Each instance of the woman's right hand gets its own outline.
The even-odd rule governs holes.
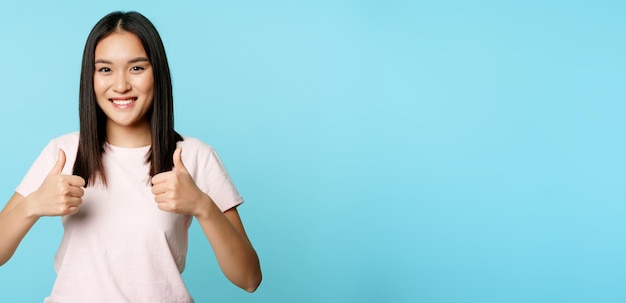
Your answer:
[[[66,162],[66,156],[63,150],[59,148],[59,157],[55,165],[37,190],[27,197],[29,201],[29,213],[37,217],[46,216],[59,216],[75,214],[82,203],[82,199],[84,192],[82,188],[85,184],[85,180],[81,176],[67,175],[63,175],[62,172]]]

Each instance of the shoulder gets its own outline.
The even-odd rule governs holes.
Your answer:
[[[68,133],[57,137],[51,140],[47,147],[47,151],[50,155],[52,160],[52,164],[56,163],[56,160],[58,156],[58,150],[60,149],[64,151],[66,158],[67,163],[74,163],[75,159],[76,159],[79,141],[79,131],[76,132]],[[73,165],[69,165],[64,168],[64,173],[71,174],[71,169]]]
[[[209,170],[215,166],[211,164],[214,163],[217,156],[212,146],[197,138],[191,137],[183,136],[183,141],[178,141],[177,146],[182,148],[182,152],[181,156],[183,161],[190,172],[196,179],[200,176],[206,174],[208,169]]]
[[[79,133],[77,130],[76,132],[68,133],[57,137],[51,140],[51,143],[53,143],[59,147],[67,146],[68,147],[77,147],[79,139]]]
[[[182,148],[182,153],[181,155],[184,162],[200,166],[205,166],[215,158],[215,152],[212,146],[208,144],[197,138],[185,136],[183,136],[183,141],[178,141],[177,146]]]
[[[63,149],[66,153],[76,150],[78,146],[79,136],[79,132],[74,132],[59,136],[50,140],[44,149],[43,153],[50,153],[56,156],[58,149]]]
[[[198,153],[210,153],[214,152],[214,148],[210,145],[197,138],[193,137],[183,136],[183,141],[179,141],[177,145],[183,148],[183,154],[186,151]]]

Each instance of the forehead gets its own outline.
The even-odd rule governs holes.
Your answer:
[[[140,57],[147,57],[146,53],[139,38],[135,34],[124,31],[115,31],[98,42],[95,51],[95,59],[124,60]]]

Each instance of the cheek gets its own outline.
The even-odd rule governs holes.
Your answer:
[[[143,92],[149,94],[151,94],[153,92],[154,82],[153,78],[151,75],[143,78],[137,83],[137,87]]]
[[[93,86],[94,84],[94,91],[96,95],[99,95],[105,92],[106,90],[107,84],[105,80],[98,77],[94,77]]]

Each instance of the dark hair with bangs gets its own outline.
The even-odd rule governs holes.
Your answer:
[[[94,88],[95,58],[95,50],[98,43],[112,33],[121,31],[130,32],[139,38],[152,66],[154,81],[154,90],[152,107],[147,114],[150,125],[152,142],[150,152],[147,156],[147,161],[151,163],[150,172],[151,177],[161,172],[172,170],[173,164],[172,154],[176,148],[176,142],[184,140],[174,129],[173,106],[173,96],[170,72],[165,50],[161,38],[153,24],[144,16],[136,12],[113,12],[104,17],[94,26],[87,39],[83,55],[80,83],[79,101],[80,135],[76,160],[73,169],[73,174],[85,178],[86,186],[93,185],[98,178],[106,185],[106,178],[103,167],[102,156],[107,138],[106,129],[107,118],[97,103]]]

